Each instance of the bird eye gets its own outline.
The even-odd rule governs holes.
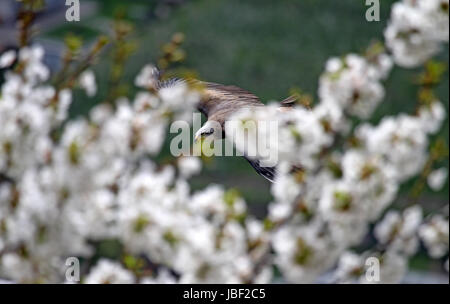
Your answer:
[[[214,129],[212,128],[208,131],[206,131],[202,134],[208,135],[212,134],[214,131]]]

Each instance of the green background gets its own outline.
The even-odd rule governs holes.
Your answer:
[[[234,84],[253,92],[263,101],[280,100],[288,95],[290,88],[297,87],[317,97],[318,78],[328,58],[353,52],[362,53],[374,39],[380,40],[387,23],[392,0],[381,1],[381,22],[367,22],[365,18],[365,1],[349,0],[249,0],[245,1],[231,0],[202,0],[186,1],[181,5],[167,11],[167,16],[147,19],[144,14],[152,14],[158,1],[96,1],[99,5],[98,13],[77,23],[65,24],[44,33],[44,37],[61,38],[71,31],[89,42],[102,32],[97,25],[101,21],[113,17],[118,10],[125,12],[126,17],[136,25],[134,37],[139,46],[137,52],[126,64],[125,82],[132,83],[135,76],[144,64],[156,61],[161,52],[161,45],[170,40],[173,33],[182,32],[187,37],[183,47],[188,54],[183,66],[198,72],[199,77],[205,80],[226,84]],[[201,175],[193,180],[194,189],[214,182],[238,189],[251,204],[271,201],[269,183],[255,174],[245,160],[234,157],[218,157],[208,164]],[[403,112],[412,113],[417,103],[417,86],[412,82],[421,69],[409,70],[394,68],[386,87],[386,97],[373,118],[375,124],[383,115]],[[96,100],[101,100],[107,92],[108,67],[111,57],[107,52],[96,67],[100,85],[100,93]],[[448,185],[439,193],[427,191],[424,197],[433,206],[437,203],[448,202]],[[84,115],[95,101],[77,102],[71,107],[72,115]],[[438,90],[438,95],[448,109],[448,71]],[[440,135],[448,139],[448,119]],[[448,47],[439,58],[448,64]]]

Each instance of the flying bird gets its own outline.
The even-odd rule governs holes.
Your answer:
[[[225,138],[225,124],[232,115],[243,108],[257,109],[265,106],[257,96],[239,87],[232,85],[224,85],[215,83],[193,80],[202,87],[202,98],[197,107],[198,111],[205,115],[207,120],[200,129],[196,132],[195,136],[196,140],[200,138],[211,137],[214,139],[221,139]],[[249,162],[256,172],[273,183],[276,175],[276,166],[272,167],[265,167],[260,165],[260,161],[256,159],[252,159],[244,155],[243,157]],[[165,88],[177,85],[180,82],[185,82],[185,80],[173,78],[169,80],[160,82],[158,88]],[[296,97],[292,96],[280,102],[280,110],[288,109],[294,105],[296,101]],[[222,127],[218,129],[218,123]]]

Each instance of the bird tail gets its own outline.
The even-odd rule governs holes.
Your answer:
[[[276,167],[264,167],[260,166],[260,164],[259,160],[254,160],[244,156],[244,157],[250,164],[255,170],[258,174],[262,176],[268,180],[273,183],[275,179],[276,173]]]

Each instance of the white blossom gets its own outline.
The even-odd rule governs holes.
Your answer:
[[[422,169],[427,157],[426,152],[428,141],[426,134],[417,118],[412,116],[401,115],[397,117],[385,117],[377,127],[366,125],[361,126],[358,132],[361,138],[364,142],[368,151],[384,158],[389,169],[396,173],[396,180],[403,181],[418,173]]]
[[[438,101],[435,101],[430,104],[432,105],[424,106],[420,107],[418,113],[419,120],[422,124],[422,128],[427,132],[433,134],[440,130],[442,124],[446,117],[445,109],[442,103]]]
[[[342,283],[352,283],[358,279],[362,275],[364,271],[364,257],[349,251],[345,252],[340,256],[337,268],[334,274],[334,278],[337,282]]]
[[[429,187],[435,191],[439,191],[444,186],[448,176],[448,172],[447,168],[442,168],[435,170],[429,174],[428,178],[427,179]]]
[[[396,284],[401,282],[406,273],[407,269],[407,261],[405,257],[394,252],[388,251],[379,257],[380,264],[380,268],[379,272],[380,276],[378,281],[373,278],[368,279],[368,276],[364,275],[360,277],[360,283],[373,284]]]
[[[386,44],[393,54],[395,62],[399,65],[407,67],[413,67],[421,64],[439,51],[441,43],[448,40],[449,26],[449,19],[448,0],[405,0],[394,4],[392,8],[390,21],[385,33]]]
[[[188,179],[201,171],[201,159],[183,156],[172,162],[158,162],[167,133],[167,126],[176,119],[189,122],[202,95],[182,80],[159,83],[159,73],[153,65],[145,65],[135,80],[136,86],[143,89],[133,98],[122,97],[110,104],[98,104],[85,117],[71,118],[68,113],[73,97],[72,88],[58,89],[46,83],[51,73],[44,63],[44,49],[39,46],[27,46],[17,52],[19,70],[6,70],[0,96],[0,277],[20,283],[64,283],[64,261],[67,256],[83,257],[81,279],[86,283],[270,283],[275,268],[288,283],[311,283],[337,265],[334,276],[337,282],[375,283],[366,274],[366,258],[377,257],[380,263],[380,283],[399,283],[407,270],[408,258],[416,252],[419,236],[432,258],[440,258],[448,254],[448,215],[437,213],[422,223],[422,212],[418,206],[398,211],[389,210],[402,183],[420,174],[428,157],[429,137],[438,132],[446,118],[446,108],[437,100],[419,107],[416,115],[401,114],[385,117],[375,126],[355,119],[370,119],[385,95],[383,85],[394,63],[401,66],[418,66],[435,54],[448,39],[448,0],[404,0],[394,5],[385,35],[388,52],[367,58],[354,54],[329,60],[319,81],[319,102],[311,109],[295,106],[284,112],[273,102],[254,111],[245,108],[233,115],[235,129],[226,129],[227,138],[231,135],[237,150],[251,159],[263,159],[268,155],[275,155],[276,174],[270,190],[273,197],[264,220],[252,216],[244,198],[236,191],[212,184],[203,189],[192,190]],[[143,259],[144,276],[136,275],[129,265],[101,257],[95,266],[89,264],[98,255],[95,244],[112,239],[119,243],[126,253]],[[77,80],[88,96],[94,96],[97,89],[93,72],[87,69]],[[447,168],[442,168],[431,173],[427,181],[432,189],[440,189],[447,179]],[[360,244],[369,231],[374,233],[378,246],[356,254],[347,250]],[[248,139],[256,141],[272,133],[270,122],[276,125],[276,134],[263,144],[267,151],[245,150]],[[0,57],[0,68],[8,67],[15,61],[16,53],[11,50]],[[246,122],[266,122],[266,126],[255,124],[253,138],[244,138]],[[387,209],[384,219],[376,223]]]
[[[90,97],[96,96],[95,95],[97,91],[97,86],[94,72],[91,70],[85,70],[79,77],[79,82],[81,87],[85,90],[87,95]]]
[[[188,178],[200,172],[202,167],[202,164],[200,159],[196,157],[181,157],[178,161],[178,167],[182,176],[186,178]]]

